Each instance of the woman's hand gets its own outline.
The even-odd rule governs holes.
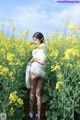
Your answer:
[[[45,65],[45,61],[41,60],[42,59],[37,59],[36,62],[41,63],[39,64]]]

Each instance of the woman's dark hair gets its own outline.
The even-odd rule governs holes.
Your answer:
[[[39,39],[42,44],[44,41],[44,37],[42,33],[41,32],[37,32],[33,35],[33,39],[34,37],[38,39]]]

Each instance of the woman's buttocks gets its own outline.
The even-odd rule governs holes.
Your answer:
[[[31,65],[31,72],[35,73],[39,76],[44,76],[44,71],[45,65],[42,65],[37,62],[33,62]]]

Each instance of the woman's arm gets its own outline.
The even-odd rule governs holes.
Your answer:
[[[34,62],[37,62],[43,65],[45,64],[45,61],[40,59],[32,58],[29,63],[30,64]]]
[[[45,61],[40,59],[36,59],[36,63],[37,62],[43,65],[45,64]]]
[[[33,57],[28,64],[31,65],[32,62],[34,62]]]

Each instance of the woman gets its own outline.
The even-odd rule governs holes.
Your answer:
[[[33,118],[33,108],[35,97],[36,95],[37,103],[37,111],[38,113],[36,115],[36,119],[39,120],[40,120],[41,112],[41,93],[43,82],[45,75],[44,69],[46,64],[45,62],[47,53],[48,52],[48,48],[47,44],[44,43],[44,37],[42,33],[38,32],[36,32],[33,36],[33,40],[34,44],[37,44],[37,47],[32,51],[32,55],[33,57],[28,64],[29,69],[28,73],[29,71],[29,75],[30,89],[30,106],[29,117],[32,118]]]

